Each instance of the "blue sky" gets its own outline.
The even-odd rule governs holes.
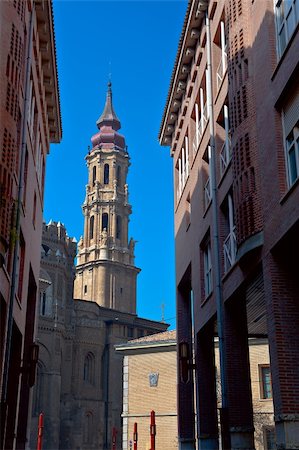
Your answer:
[[[171,328],[175,328],[175,282],[172,163],[168,148],[158,146],[158,134],[188,0],[169,1],[86,1],[54,0],[55,29],[62,118],[63,138],[60,144],[52,145],[47,164],[44,217],[47,223],[50,219],[63,222],[69,235],[78,239],[83,232],[83,218],[81,207],[84,200],[87,171],[85,160],[91,136],[97,131],[95,122],[103,110],[109,75],[111,71],[114,108],[122,124],[121,133],[125,135],[131,160],[128,179],[130,199],[133,209],[129,229],[129,236],[137,240],[136,251],[136,265],[142,269],[138,277],[137,294],[137,312],[142,317],[160,320],[162,313],[161,304],[165,305],[164,317],[171,324]]]

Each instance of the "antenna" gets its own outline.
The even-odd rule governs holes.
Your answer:
[[[108,76],[108,80],[111,84],[112,72],[111,65],[111,61],[109,61],[109,71]]]
[[[162,314],[161,321],[164,322],[165,322],[165,305],[163,302],[161,305]]]

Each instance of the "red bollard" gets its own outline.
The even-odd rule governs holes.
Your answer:
[[[38,427],[38,433],[37,446],[37,450],[42,450],[43,431],[44,425],[44,414],[41,412],[39,416]]]
[[[155,450],[155,442],[156,430],[155,415],[155,411],[152,410],[151,413],[150,430],[151,449],[151,450]]]
[[[134,425],[133,440],[134,443],[133,448],[135,450],[137,450],[138,435],[137,430],[137,424],[135,421]]]
[[[116,444],[117,430],[114,426],[112,432],[112,450],[116,450]]]

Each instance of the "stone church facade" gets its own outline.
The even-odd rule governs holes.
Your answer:
[[[78,244],[68,236],[63,224],[55,222],[44,224],[41,257],[39,319],[37,337],[40,349],[37,379],[33,394],[30,449],[36,448],[38,414],[44,412],[44,448],[53,450],[64,449],[78,450],[107,449],[112,447],[112,429],[117,429],[117,448],[121,448],[122,425],[121,421],[122,403],[122,356],[114,352],[114,346],[128,340],[166,330],[167,324],[141,318],[136,315],[136,278],[140,270],[134,264],[134,239],[128,239],[128,225],[131,207],[128,201],[128,186],[126,182],[129,164],[129,158],[124,137],[119,133],[120,123],[113,109],[111,87],[109,83],[104,111],[97,123],[99,131],[92,138],[92,148],[86,157],[88,169],[88,181],[83,209],[84,219],[84,232]],[[77,251],[77,266],[73,265]]]

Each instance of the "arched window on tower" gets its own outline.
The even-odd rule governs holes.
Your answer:
[[[116,237],[117,239],[121,239],[121,233],[122,221],[121,216],[118,215],[116,219]]]
[[[107,184],[105,185],[109,184],[109,164],[105,164],[104,167],[104,184]]]
[[[90,219],[90,224],[89,235],[90,239],[93,239],[94,235],[94,216],[91,216]]]
[[[103,232],[105,228],[108,233],[108,213],[103,213],[102,216],[102,230]]]
[[[96,166],[93,166],[92,177],[92,181],[93,185],[95,185],[96,177]]]
[[[120,186],[121,184],[121,166],[118,165],[117,168],[117,185]]]
[[[95,363],[95,359],[93,353],[90,352],[89,351],[85,357],[83,371],[83,380],[88,383],[93,384],[94,384],[94,375]]]

